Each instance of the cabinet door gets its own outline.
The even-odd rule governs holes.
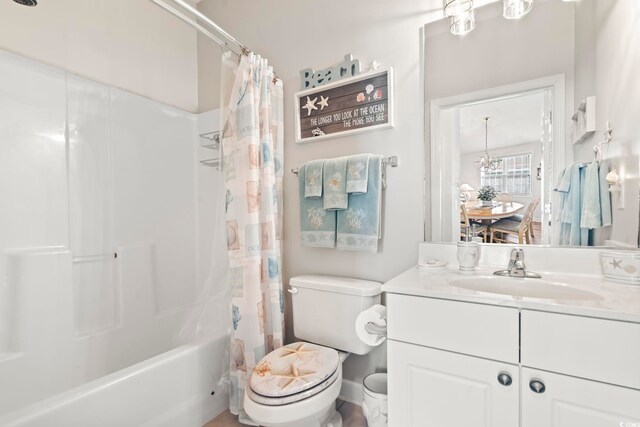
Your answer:
[[[618,386],[525,368],[523,368],[521,377],[522,397],[522,427],[615,427],[640,426],[640,391]]]
[[[519,425],[519,367],[512,365],[390,340],[388,344],[389,414],[389,427],[395,427],[513,427]],[[508,378],[503,376],[501,381],[511,384],[502,386],[498,377],[502,374],[507,374]]]

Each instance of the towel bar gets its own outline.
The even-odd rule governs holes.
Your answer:
[[[383,158],[382,161],[382,165],[386,168],[387,164],[388,165],[392,167],[397,167],[398,165],[398,157],[396,156],[389,156],[391,157]],[[298,168],[293,168],[292,167],[291,172],[297,175],[298,173]]]

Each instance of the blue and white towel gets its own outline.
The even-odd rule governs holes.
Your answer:
[[[595,160],[586,167],[584,185],[584,190],[580,221],[580,227],[591,229],[600,228],[602,225],[602,211],[600,201],[599,163]]]
[[[368,177],[368,165],[370,154],[359,154],[359,155],[348,156],[347,169],[346,192],[349,193],[367,193]]]
[[[348,196],[346,191],[347,157],[339,157],[341,158],[329,159],[324,160],[323,181],[323,188],[324,210],[345,210],[348,206]]]
[[[367,192],[362,194],[349,194],[348,209],[338,212],[337,225],[337,249],[376,253],[381,235],[382,185],[382,155],[370,155],[368,163],[368,185]]]
[[[568,196],[567,204],[569,205],[568,210],[565,206],[566,213],[570,215],[564,219],[569,224],[563,224],[569,226],[569,233],[568,240],[564,245],[577,246],[588,246],[589,242],[589,229],[581,227],[581,215],[584,198],[585,168],[579,164],[574,164],[571,170],[571,187]]]
[[[299,183],[300,205],[300,221],[301,241],[303,246],[333,248],[336,244],[336,211],[328,211],[324,209],[322,198],[305,198],[306,165],[302,165],[299,169],[298,175]]]
[[[304,184],[305,191],[303,196],[307,198],[312,197],[317,198],[322,197],[323,177],[323,171],[324,159],[313,160],[306,163],[306,178]]]

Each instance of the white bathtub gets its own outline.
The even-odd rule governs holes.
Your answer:
[[[199,427],[206,423],[228,407],[227,379],[225,374],[227,367],[228,336],[224,336],[199,345],[186,345],[147,360],[1,417],[0,426],[41,427],[73,427],[77,426],[134,427],[148,426]]]

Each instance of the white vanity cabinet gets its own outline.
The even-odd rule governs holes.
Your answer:
[[[513,427],[519,425],[519,376],[518,355],[519,315],[517,309],[395,294],[387,294],[388,335],[389,427],[459,427],[463,426],[486,427]]]
[[[640,426],[640,323],[610,320],[426,297],[387,293],[389,400],[389,427],[458,427],[467,425],[501,427],[599,427]]]
[[[389,427],[425,427],[429,426],[446,427],[472,426],[477,427],[513,427],[519,424],[519,367],[517,366],[401,342],[390,340],[388,344],[389,384]]]
[[[633,427],[640,426],[640,391],[619,386],[526,368],[522,368],[521,384],[522,402],[522,427]],[[538,388],[530,386],[530,382],[538,382]]]
[[[636,323],[526,310],[521,312],[521,353],[522,427],[573,427],[640,426],[640,324]]]

